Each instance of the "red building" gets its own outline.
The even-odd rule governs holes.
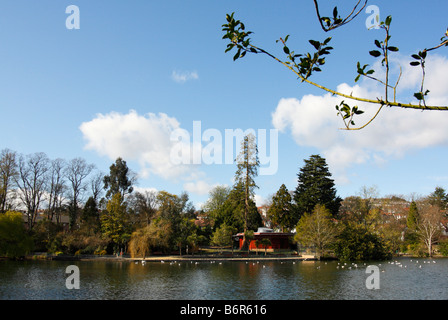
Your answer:
[[[271,229],[267,228],[258,228],[257,232],[254,232],[254,239],[250,240],[249,250],[256,250],[265,251],[265,246],[261,242],[262,239],[269,239],[271,244],[266,247],[267,251],[271,251],[285,249],[290,249],[290,237],[293,235],[290,233],[283,233],[275,232]],[[239,242],[239,249],[241,249],[243,245],[244,233],[239,233],[234,236]],[[258,248],[257,245],[257,240],[258,242]]]

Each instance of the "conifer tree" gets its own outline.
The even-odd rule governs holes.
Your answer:
[[[272,204],[269,208],[268,213],[267,212],[269,218],[274,225],[279,226],[283,233],[286,229],[290,229],[294,228],[298,221],[295,214],[294,210],[292,210],[292,198],[286,186],[283,183],[280,188],[277,192],[272,198]]]
[[[333,217],[337,215],[342,199],[336,195],[335,185],[330,173],[325,159],[318,155],[313,155],[307,160],[305,160],[305,165],[300,170],[298,177],[298,184],[293,197],[295,204],[296,213],[300,219],[301,216],[306,213],[311,213],[317,204],[324,205],[330,212]]]
[[[259,161],[258,156],[258,151],[254,135],[252,134],[247,134],[241,144],[241,150],[236,160],[237,162],[237,170],[235,176],[235,185],[242,184],[244,187],[245,204],[244,209],[244,234],[248,229],[248,221],[250,206],[250,200],[254,195],[254,190],[257,186],[254,179],[258,174]]]
[[[415,231],[416,231],[418,225],[419,215],[417,206],[415,201],[412,201],[410,205],[409,211],[407,219],[407,226],[410,230]]]

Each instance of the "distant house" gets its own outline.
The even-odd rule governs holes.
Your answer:
[[[60,218],[59,224],[63,227],[64,230],[68,230],[69,228],[69,217],[65,215],[61,215]],[[35,220],[36,223],[43,220],[47,219],[46,215],[45,215],[43,210],[39,210]],[[28,216],[26,213],[22,213],[22,217],[24,222],[25,227],[28,228]],[[53,222],[56,223],[57,223],[56,218],[56,216],[53,217]]]
[[[272,227],[272,224],[268,216],[268,211],[270,207],[268,205],[265,205],[257,207],[259,213],[262,219],[263,225],[267,227]]]
[[[250,240],[249,249],[255,251],[264,251],[265,247],[260,243],[262,239],[270,239],[271,244],[266,247],[266,250],[271,252],[276,250],[289,249],[290,247],[290,237],[294,234],[288,233],[274,232],[273,229],[261,227],[254,233],[254,239]],[[237,233],[234,237],[239,243],[239,248],[242,249],[243,245],[244,233]],[[258,246],[256,245],[258,240]]]
[[[442,231],[442,235],[444,236],[448,236],[448,220],[447,218],[443,218],[441,222]]]

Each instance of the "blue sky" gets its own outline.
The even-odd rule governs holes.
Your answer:
[[[348,25],[329,34],[320,30],[312,1],[219,1],[215,0],[173,1],[7,1],[0,2],[0,106],[1,128],[0,149],[8,148],[23,154],[44,152],[52,159],[82,157],[105,173],[119,155],[140,175],[138,186],[180,194],[185,189],[197,206],[207,200],[207,192],[217,184],[231,185],[236,168],[235,164],[193,165],[176,166],[170,163],[169,135],[173,130],[182,129],[193,134],[193,121],[200,121],[202,130],[215,129],[224,136],[225,129],[266,129],[278,129],[278,169],[275,175],[258,176],[257,199],[259,203],[277,191],[283,182],[291,190],[297,186],[297,174],[305,159],[314,153],[326,157],[340,197],[357,194],[362,186],[376,186],[381,195],[417,193],[426,196],[438,186],[448,188],[448,174],[446,167],[448,136],[448,112],[437,112],[384,109],[373,123],[363,131],[349,132],[338,130],[342,125],[333,108],[339,99],[309,85],[299,83],[294,74],[264,55],[250,55],[233,63],[233,54],[224,54],[226,46],[221,29],[226,13],[234,12],[253,33],[253,43],[283,58],[282,50],[275,40],[290,33],[289,46],[298,53],[311,50],[308,39],[322,40],[331,35],[334,49],[321,73],[311,79],[330,87],[375,97],[381,94],[379,87],[368,81],[354,82],[357,61],[379,67],[367,51],[374,49],[373,40],[384,38],[381,30],[367,30],[365,23],[370,14],[364,12]],[[392,14],[392,42],[401,49],[393,58],[395,77],[398,64],[404,69],[397,96],[407,102],[418,89],[420,79],[418,69],[409,67],[410,55],[426,47],[437,46],[447,27],[445,15],[448,8],[446,1],[368,1],[379,7],[381,20]],[[431,91],[430,102],[448,106],[448,58],[446,48],[441,48],[428,58],[427,87]],[[80,30],[66,29],[66,7],[74,4],[80,9]],[[366,116],[359,120],[360,125],[376,109],[366,105]],[[340,13],[349,11],[348,1],[340,1]],[[332,6],[321,5],[331,15]]]

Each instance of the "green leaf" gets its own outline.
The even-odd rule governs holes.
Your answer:
[[[318,50],[319,50],[320,44],[320,42],[313,40],[309,40],[309,43],[314,46],[315,49]]]
[[[375,45],[379,48],[381,48],[381,44],[380,41],[376,40],[375,41]]]
[[[369,52],[370,55],[374,57],[378,57],[382,55],[381,54],[380,52],[376,50],[373,50]]]
[[[333,12],[333,18],[336,19],[338,14],[338,12],[337,7],[334,7]]]
[[[414,93],[414,97],[419,100],[423,100],[423,94],[420,92],[416,92],[418,93]]]
[[[414,62],[410,62],[411,67],[412,66],[416,66],[420,65],[420,62],[416,61],[412,61]]]
[[[234,55],[233,60],[235,61],[239,58],[241,53],[241,49],[238,49],[237,53]]]
[[[393,51],[391,52],[396,52],[400,50],[396,47],[392,46],[391,46],[387,48],[389,49],[387,50]]]
[[[413,54],[412,57],[417,60],[420,60],[420,56],[416,54]]]
[[[290,52],[289,48],[285,46],[284,45],[283,50],[286,54],[289,54]]]
[[[226,53],[231,50],[233,49],[234,45],[233,43],[228,45],[226,51],[225,49],[225,53]]]
[[[388,16],[385,21],[386,26],[390,26],[392,19],[392,17],[390,16]]]
[[[360,79],[360,75],[357,75],[357,76],[354,81],[356,82]]]

